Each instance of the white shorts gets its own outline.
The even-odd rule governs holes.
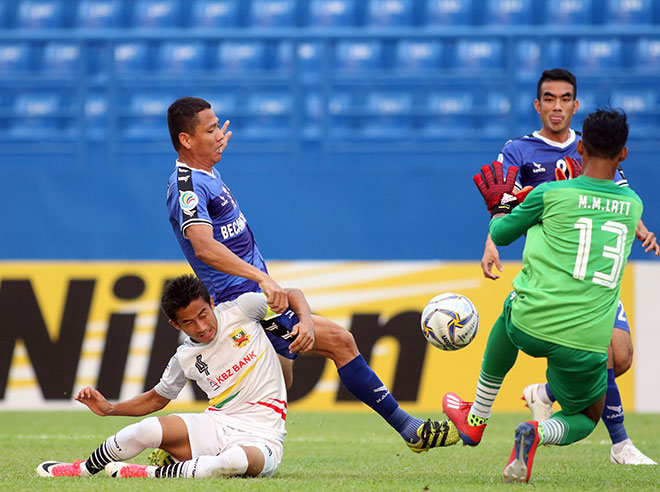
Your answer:
[[[209,412],[197,413],[175,414],[183,420],[187,427],[192,456],[194,458],[201,456],[215,456],[232,446],[252,446],[261,449],[265,459],[264,467],[259,476],[265,477],[272,476],[277,471],[283,455],[283,447],[281,442],[273,440],[242,430],[225,425],[220,420],[220,415]]]

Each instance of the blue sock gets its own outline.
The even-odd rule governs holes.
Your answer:
[[[550,388],[549,383],[545,383],[545,390],[547,395],[550,400],[550,401],[555,402],[556,400],[556,399]]]
[[[373,370],[368,366],[362,355],[358,356],[338,370],[339,377],[344,385],[353,395],[378,413],[405,439],[413,443],[419,439],[416,433],[418,427],[424,422],[420,419],[413,417],[399,407],[398,403],[392,396],[387,388],[380,380]]]
[[[624,425],[624,416],[620,394],[615,381],[614,369],[608,369],[608,383],[606,395],[605,407],[602,414],[602,419],[608,431],[613,445],[629,438]]]

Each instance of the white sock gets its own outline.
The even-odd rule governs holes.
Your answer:
[[[195,459],[185,462],[182,471],[182,475],[186,478],[201,478],[243,476],[248,469],[248,460],[245,451],[239,446],[233,446],[216,456],[201,456]]]

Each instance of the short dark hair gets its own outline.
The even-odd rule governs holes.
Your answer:
[[[211,104],[207,101],[203,99],[194,97],[183,97],[172,103],[168,109],[167,114],[167,122],[171,140],[176,151],[179,151],[181,146],[178,135],[182,132],[193,134],[197,125],[199,124],[199,118],[198,113],[203,110],[211,108]]]
[[[588,154],[595,157],[614,158],[625,147],[629,131],[626,115],[624,111],[608,107],[606,108],[599,108],[588,115],[583,122],[582,135],[583,144]]]
[[[549,81],[565,81],[569,83],[573,86],[573,98],[575,99],[577,95],[577,86],[576,77],[569,71],[565,69],[561,68],[552,68],[554,69],[545,70],[542,74],[538,82],[537,87],[537,99],[541,100],[541,87],[544,82]]]
[[[161,307],[170,320],[177,322],[177,313],[180,309],[188,307],[194,301],[201,298],[210,305],[211,300],[209,293],[202,281],[198,279],[195,275],[187,274],[178,277],[168,283],[165,288],[161,300]]]

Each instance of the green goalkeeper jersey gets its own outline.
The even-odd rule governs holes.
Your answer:
[[[492,220],[490,226],[490,235],[497,246],[509,244],[526,232],[527,236],[523,254],[523,267],[512,283],[517,295],[512,303],[511,321],[521,330],[537,338],[571,348],[602,353],[606,353],[611,337],[619,296],[621,275],[630,252],[637,225],[642,215],[643,205],[637,194],[629,188],[618,186],[612,181],[581,176],[572,180],[544,183],[535,188],[511,214]]]

